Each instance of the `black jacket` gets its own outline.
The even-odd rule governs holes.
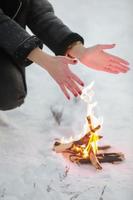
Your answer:
[[[31,63],[26,59],[28,54],[35,48],[38,46],[42,47],[43,43],[49,47],[56,55],[64,55],[65,52],[69,44],[73,43],[72,42],[80,40],[80,41],[84,42],[82,37],[78,34],[71,31],[60,19],[55,16],[53,8],[51,4],[46,0],[0,0],[0,48],[8,54],[13,60],[16,64],[27,65]],[[25,30],[26,24],[30,28],[34,35],[32,36]]]

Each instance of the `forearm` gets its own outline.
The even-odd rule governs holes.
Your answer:
[[[47,69],[54,57],[55,56],[52,56],[48,54],[45,52],[44,52],[39,48],[35,48],[35,49],[31,51],[31,52],[28,56],[27,58],[33,62],[34,62],[42,67],[47,70]],[[67,50],[66,55],[68,55],[68,56],[76,58],[80,60],[80,59],[83,54],[85,49],[86,49],[82,43],[78,43],[76,44],[70,49],[68,49],[68,52]]]

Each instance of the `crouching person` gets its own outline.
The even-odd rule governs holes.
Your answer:
[[[106,45],[97,45],[87,48],[84,45],[84,39],[77,33],[71,31],[59,18],[55,16],[52,5],[46,0],[1,0],[0,3],[0,110],[6,110],[13,109],[23,104],[27,93],[26,79],[25,72],[27,66],[34,62],[39,65],[49,73],[67,98],[70,99],[69,91],[76,97],[82,93],[80,86],[84,86],[83,81],[69,69],[69,64],[76,64],[78,59],[84,66],[97,70],[115,74],[125,73],[129,70],[128,66],[128,62],[118,57],[105,52],[104,50],[112,48],[116,45],[112,44]],[[47,45],[55,54],[55,56],[47,54],[42,50],[43,44]],[[28,26],[34,35],[32,36],[24,29]]]

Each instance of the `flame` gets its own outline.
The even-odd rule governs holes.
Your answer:
[[[98,126],[99,123],[101,127],[103,123],[103,118],[101,117],[102,118],[97,118],[95,115],[94,109],[96,108],[98,104],[97,102],[93,102],[93,98],[95,93],[94,94],[93,88],[94,84],[94,80],[88,87],[84,88],[82,92],[81,99],[85,101],[87,104],[87,116],[90,116],[91,118],[92,121],[93,119],[93,126]],[[92,131],[93,127],[90,128],[90,130],[88,130],[88,124],[87,121],[84,127],[84,132],[86,132],[90,131],[90,137],[87,145],[84,149],[83,153],[83,157],[88,157],[91,150],[95,153],[93,154],[97,154],[98,149],[98,145],[99,137],[97,133],[95,132],[97,131]],[[90,124],[91,125],[92,127],[92,124]]]
[[[88,142],[80,144],[74,144],[71,150],[73,151],[78,155],[82,156],[84,158],[88,158],[90,155],[91,150],[96,155],[98,151],[98,142],[100,138],[98,134],[97,133],[98,130],[100,129],[103,122],[103,119],[101,118],[97,118],[95,115],[94,109],[97,105],[97,102],[93,102],[94,91],[92,90],[94,83],[93,81],[88,87],[84,88],[82,92],[81,99],[85,101],[87,104],[87,116],[89,116],[86,121],[85,126],[84,124],[84,129],[82,132],[82,134],[79,134],[76,138],[72,137],[71,137],[68,139],[63,138],[61,139],[61,143],[69,143],[75,141],[78,139],[82,138],[86,134],[88,133]]]
[[[91,150],[92,152],[93,150],[94,154],[97,154],[98,149],[98,145],[99,137],[97,133],[95,132],[91,132],[91,135],[88,141],[87,145],[78,145],[80,146],[76,145],[73,145],[73,148],[71,150],[75,152],[77,154],[81,156],[81,154],[83,158],[88,158],[90,154]]]
[[[83,153],[86,155],[86,154],[90,155],[89,154],[92,147],[94,153],[96,154],[98,150],[98,144],[99,136],[94,132],[92,132],[91,136],[86,147],[87,148],[85,148]]]

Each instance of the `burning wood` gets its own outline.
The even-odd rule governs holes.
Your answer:
[[[94,108],[97,106],[97,102],[93,102],[94,91],[92,90],[94,83],[93,81],[88,87],[84,88],[82,92],[81,99],[85,101],[87,104],[87,119],[86,128],[84,136],[80,137],[81,138],[76,140],[72,140],[69,142],[60,141],[60,140],[55,142],[53,150],[57,152],[57,153],[61,153],[72,162],[79,163],[77,164],[84,163],[90,163],[97,169],[101,170],[102,168],[101,164],[99,164],[105,162],[114,163],[119,162],[124,160],[124,155],[121,153],[108,152],[108,151],[111,147],[110,145],[100,146],[98,146],[98,141],[104,137],[96,133],[101,129],[101,126],[100,119],[95,116],[95,112]]]
[[[83,137],[78,140],[69,142],[70,143],[63,143],[59,141],[57,141],[55,142],[53,150],[57,152],[57,153],[61,153],[66,157],[72,162],[78,163],[90,163],[97,169],[101,170],[102,168],[101,164],[99,163],[106,162],[113,163],[123,161],[124,159],[124,155],[121,153],[109,153],[105,152],[107,150],[112,147],[108,145],[99,147],[97,143],[102,137],[96,133],[101,127],[100,125],[99,125],[95,127],[93,126],[92,117],[90,116],[87,117],[88,126],[88,130],[89,130]]]

